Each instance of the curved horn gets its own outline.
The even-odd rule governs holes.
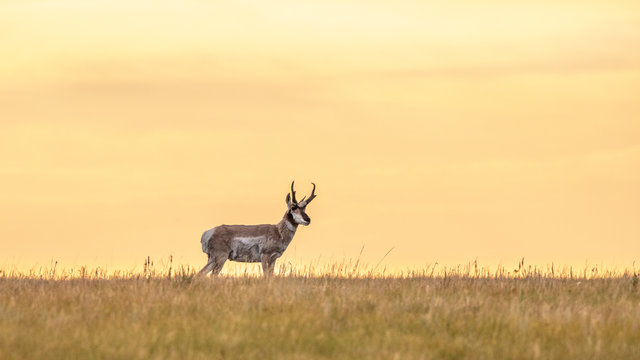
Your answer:
[[[316,186],[314,182],[313,184],[312,182],[313,188],[312,192],[308,199],[304,200],[304,198],[300,203],[300,207],[304,207],[310,203],[316,196],[315,194],[315,190]]]
[[[297,202],[294,189],[294,181],[292,181],[291,188],[292,203],[295,204],[297,204]]]

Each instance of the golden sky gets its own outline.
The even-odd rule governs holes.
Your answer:
[[[206,260],[199,243],[202,231],[220,224],[277,222],[285,211],[285,196],[293,178],[301,198],[316,182],[318,197],[308,209],[313,224],[300,230],[284,257],[297,265],[356,258],[364,245],[362,260],[374,265],[393,247],[382,264],[394,268],[469,262],[514,266],[521,257],[534,264],[629,266],[640,258],[640,4],[636,1],[304,1],[296,0],[213,2],[206,1],[4,0],[0,8],[0,264],[27,268],[59,261],[65,265],[106,266],[111,269],[139,266],[147,255],[201,267]]]

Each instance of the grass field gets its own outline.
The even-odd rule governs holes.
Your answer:
[[[454,269],[427,269],[394,277],[386,277],[339,264],[320,271],[280,269],[281,275],[269,280],[251,276],[225,276],[213,279],[195,279],[192,270],[183,268],[158,272],[147,266],[142,273],[106,273],[100,270],[40,271],[25,273],[0,271],[0,359],[225,359],[229,358],[302,359],[332,358],[347,359],[640,359],[640,286],[635,272],[609,273],[586,271],[577,274],[520,267],[518,272],[476,270],[473,265]]]

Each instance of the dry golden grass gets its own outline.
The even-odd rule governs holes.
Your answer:
[[[0,359],[223,359],[227,358],[308,359],[324,358],[365,359],[640,359],[640,287],[635,269],[616,273],[590,269],[575,274],[569,269],[543,271],[521,265],[517,271],[477,269],[473,263],[453,269],[427,268],[390,277],[362,267],[356,262],[329,265],[323,268],[280,267],[280,277],[264,279],[248,274],[229,275],[213,279],[195,279],[193,269],[170,267],[158,272],[149,261],[141,273],[123,273],[81,269],[61,271],[45,269],[23,273],[0,270]]]

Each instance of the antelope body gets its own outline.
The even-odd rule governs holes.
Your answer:
[[[208,255],[208,262],[197,275],[205,275],[211,271],[212,276],[218,274],[222,269],[225,262],[229,260],[240,262],[261,262],[264,275],[269,276],[273,274],[275,265],[275,260],[281,256],[291,242],[296,232],[298,225],[310,225],[310,219],[305,211],[308,204],[316,197],[314,183],[312,193],[308,199],[303,198],[300,202],[296,200],[293,181],[291,187],[291,193],[286,196],[287,209],[281,221],[276,224],[246,225],[221,225],[205,231],[201,238],[202,251]]]

